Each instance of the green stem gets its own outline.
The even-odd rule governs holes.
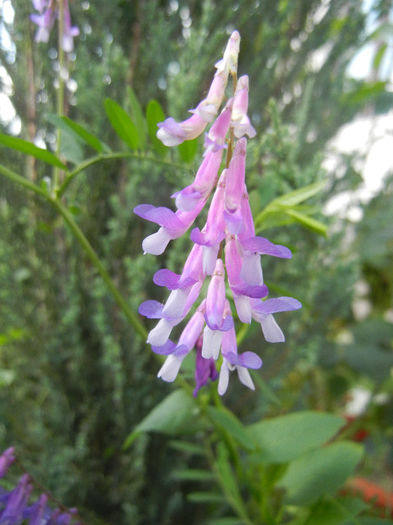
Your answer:
[[[30,190],[43,197],[47,200],[49,197],[45,190],[44,190],[29,180],[17,174],[3,165],[0,165],[0,173],[9,179],[25,188]]]
[[[64,21],[64,0],[58,0],[59,17],[58,30],[58,48],[59,66],[58,79],[57,102],[57,116],[60,117],[64,115],[64,79],[65,57],[63,47]],[[55,197],[59,183],[60,173],[59,168],[55,167],[53,181],[53,193]],[[58,157],[60,155],[61,145],[61,131],[59,127],[57,130],[57,140],[56,151]]]
[[[89,167],[103,160],[111,160],[128,158],[131,159],[136,159],[142,161],[147,161],[175,168],[184,170],[184,166],[160,159],[143,155],[138,153],[118,152],[113,153],[101,154],[86,160],[75,168],[74,170],[70,172],[57,192],[57,196],[60,197],[64,194],[69,185],[75,177]]]
[[[137,317],[130,308],[124,298],[118,290],[90,243],[74,220],[67,208],[58,200],[50,198],[49,201],[56,211],[61,215],[68,226],[89,258],[96,268],[116,302],[138,334],[145,340],[147,336],[147,332]]]

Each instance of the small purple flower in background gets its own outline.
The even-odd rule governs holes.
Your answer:
[[[11,491],[6,491],[0,484],[0,525],[19,525],[26,522],[30,525],[66,525],[71,523],[76,513],[76,509],[63,510],[57,509],[53,510],[48,504],[49,498],[47,494],[41,494],[37,500],[30,505],[28,504],[33,488],[33,482],[28,474],[23,474],[18,483]],[[14,448],[12,447],[4,451],[0,456],[0,479],[4,477],[13,462],[15,461]]]
[[[50,33],[54,25],[55,21],[59,16],[59,11],[56,5],[56,0],[33,0],[33,6],[40,14],[32,13],[29,18],[38,26],[34,41],[47,43],[49,40]],[[64,23],[62,39],[62,47],[65,52],[71,52],[73,49],[73,38],[79,35],[79,30],[77,26],[72,26],[68,0],[63,0]]]
[[[167,269],[160,269],[154,276],[154,283],[171,291],[167,302],[146,301],[140,305],[139,313],[151,319],[159,319],[157,325],[149,332],[147,341],[155,353],[167,356],[157,376],[170,383],[175,380],[184,358],[195,348],[196,356],[194,396],[210,380],[218,379],[218,391],[221,396],[226,392],[231,372],[236,370],[240,382],[251,389],[255,389],[249,370],[261,368],[262,359],[253,352],[238,353],[234,321],[227,293],[226,276],[239,320],[244,323],[258,322],[266,341],[272,343],[282,342],[286,339],[272,314],[301,308],[301,303],[292,297],[267,298],[269,291],[264,283],[261,262],[262,254],[282,258],[292,258],[291,252],[286,246],[277,245],[262,237],[256,236],[245,180],[247,137],[252,138],[257,134],[248,117],[249,80],[247,74],[237,79],[237,67],[240,39],[239,33],[235,30],[229,39],[222,59],[215,64],[217,70],[207,95],[191,112],[193,116],[179,123],[170,117],[158,125],[157,137],[167,146],[175,146],[200,135],[215,118],[224,100],[228,77],[232,76],[235,88],[233,97],[227,100],[223,109],[206,134],[203,159],[193,182],[185,188],[173,194],[177,211],[142,203],[133,210],[137,215],[160,226],[157,232],[145,238],[142,244],[144,253],[158,255],[164,252],[169,242],[183,235],[192,225],[213,192],[205,226],[201,230],[196,226],[191,232],[190,237],[194,244],[180,276]],[[177,344],[169,338],[172,329],[184,320],[199,297],[205,279],[209,279],[206,295],[183,330]],[[219,173],[224,149],[227,153],[226,167]]]

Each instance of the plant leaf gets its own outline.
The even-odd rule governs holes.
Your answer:
[[[180,156],[180,157],[184,162],[189,163],[193,161],[197,152],[198,148],[198,139],[193,139],[195,140],[187,140],[177,146]]]
[[[267,463],[284,463],[293,460],[306,452],[322,445],[332,438],[345,423],[344,419],[338,416],[332,414],[310,411],[303,411],[265,420],[261,422],[250,425],[247,428],[249,434],[260,450],[260,460]]]
[[[73,121],[66,116],[62,116],[61,119],[68,128],[70,129],[86,143],[99,153],[103,153],[104,147],[100,140],[94,135],[88,131],[83,127],[79,124]]]
[[[142,150],[146,148],[147,128],[147,124],[140,104],[132,88],[128,86],[127,90],[131,116],[135,125],[139,136],[140,142],[140,147]]]
[[[290,463],[286,472],[277,485],[286,489],[287,493],[284,499],[288,504],[303,505],[307,505],[317,500],[321,495],[326,494],[333,493],[342,486],[346,479],[353,473],[363,454],[363,448],[358,444],[347,442],[338,442],[329,446],[310,451],[299,458]]]
[[[223,428],[233,437],[246,449],[251,450],[255,449],[255,443],[247,431],[247,429],[230,411],[223,407],[219,409],[212,407],[208,407],[207,411],[214,423],[219,425]]]
[[[123,446],[126,450],[141,433],[151,431],[172,435],[194,432],[196,427],[195,423],[196,421],[195,415],[198,409],[194,399],[182,390],[176,390],[170,394],[151,411],[137,426],[134,430],[127,438]]]
[[[164,145],[156,136],[157,130],[157,124],[165,119],[165,115],[163,110],[161,106],[155,99],[149,101],[146,110],[146,114],[148,129],[149,136],[152,144],[155,150],[161,155],[165,155],[169,148]]]
[[[31,156],[46,163],[59,168],[63,170],[67,171],[66,165],[61,162],[61,160],[52,153],[45,149],[36,146],[30,142],[14,137],[3,134],[0,133],[0,144],[15,150]]]
[[[327,225],[309,216],[299,212],[294,209],[290,208],[291,209],[285,209],[285,213],[307,228],[316,232],[324,236],[327,236]]]
[[[212,473],[206,470],[200,469],[184,469],[180,470],[173,471],[173,475],[177,480],[186,481],[198,481],[202,482],[209,481],[214,481],[216,477]]]
[[[278,204],[284,206],[292,207],[297,205],[310,198],[318,193],[324,189],[326,185],[326,181],[321,181],[308,185],[283,195],[273,200],[270,204]]]
[[[225,502],[224,498],[221,494],[217,493],[209,492],[192,492],[187,495],[187,500],[194,503],[217,503],[221,504]]]
[[[132,149],[137,149],[140,145],[140,140],[137,129],[135,125],[129,116],[125,111],[118,103],[107,97],[104,104],[106,113],[113,128],[121,139]]]

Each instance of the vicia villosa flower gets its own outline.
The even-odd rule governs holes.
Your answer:
[[[29,500],[33,489],[33,482],[30,476],[24,473],[15,487],[10,490],[5,489],[0,484],[0,525],[19,525],[23,523],[34,525],[72,525],[70,524],[81,525],[73,521],[77,513],[76,509],[53,509],[48,504],[49,496],[44,493],[39,496],[37,500],[29,504]],[[4,478],[9,468],[15,460],[15,452],[13,447],[10,447],[0,455],[0,479]]]
[[[35,41],[47,43],[49,40],[50,33],[54,25],[55,21],[59,16],[58,0],[33,0],[33,6],[40,14],[34,13],[30,15],[30,18],[38,27],[35,37]],[[61,40],[61,44],[64,51],[68,53],[73,50],[73,38],[79,35],[79,31],[78,27],[72,26],[68,0],[62,0],[63,18],[63,32]]]
[[[144,203],[133,210],[139,216],[160,226],[158,231],[144,239],[142,244],[144,253],[158,255],[164,252],[169,242],[183,235],[192,225],[213,192],[206,223],[202,228],[193,227],[190,237],[194,244],[181,273],[177,274],[168,269],[160,269],[154,276],[154,283],[171,291],[165,304],[150,300],[140,304],[139,314],[159,321],[150,332],[147,339],[155,353],[167,356],[157,376],[168,382],[174,381],[184,359],[192,350],[196,350],[195,395],[207,382],[218,378],[218,391],[221,396],[226,392],[231,371],[236,370],[239,380],[246,386],[255,389],[249,370],[262,367],[262,359],[253,352],[238,353],[232,308],[228,298],[228,283],[238,319],[244,323],[251,323],[253,319],[260,323],[265,340],[272,343],[285,341],[284,336],[274,317],[276,313],[299,309],[302,305],[292,297],[267,298],[269,290],[264,283],[260,256],[267,255],[282,258],[291,258],[291,252],[287,247],[275,244],[262,237],[256,236],[245,180],[247,138],[253,138],[256,133],[247,114],[249,83],[247,75],[237,78],[237,64],[240,40],[240,34],[235,30],[229,39],[223,57],[216,65],[217,70],[207,95],[191,112],[192,116],[181,123],[169,118],[159,125],[157,136],[166,146],[174,146],[198,136],[213,122],[205,137],[203,160],[191,184],[173,195],[177,211]],[[206,294],[184,328],[177,343],[169,339],[173,328],[183,321],[199,299],[204,281],[207,281]],[[221,113],[216,117],[225,97],[226,87],[230,76],[234,83],[234,95],[226,101]],[[221,169],[223,153],[226,149],[225,167]],[[217,362],[221,362],[219,374],[216,369]]]

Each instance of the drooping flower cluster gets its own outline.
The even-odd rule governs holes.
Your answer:
[[[42,493],[37,500],[29,505],[29,499],[34,486],[28,474],[24,474],[20,479],[17,485],[10,491],[6,490],[0,486],[0,525],[19,525],[23,522],[32,525],[70,525],[76,513],[76,509],[71,509],[67,511],[59,509],[53,509],[48,506],[48,496]],[[4,477],[15,458],[13,446],[4,451],[0,456],[0,479]]]
[[[265,340],[272,343],[284,341],[284,336],[272,314],[297,309],[302,305],[292,297],[267,298],[268,290],[263,281],[261,254],[290,259],[291,253],[289,249],[256,235],[245,182],[247,135],[250,139],[256,134],[248,116],[248,78],[245,74],[237,80],[237,62],[241,35],[236,30],[230,37],[222,59],[216,65],[217,70],[207,95],[191,112],[192,116],[179,124],[172,117],[159,124],[157,136],[166,146],[173,146],[194,138],[203,133],[210,122],[214,121],[206,135],[203,160],[191,185],[172,195],[175,200],[177,211],[144,203],[133,210],[139,216],[160,226],[158,231],[144,239],[142,246],[145,253],[156,255],[162,254],[170,241],[182,236],[191,226],[214,190],[205,227],[192,229],[190,237],[194,244],[181,273],[176,274],[167,269],[161,269],[154,275],[153,282],[171,291],[165,304],[150,300],[140,304],[139,313],[151,319],[159,319],[158,323],[150,332],[147,340],[154,352],[168,356],[157,376],[168,382],[174,381],[184,358],[196,348],[195,393],[210,380],[219,377],[218,390],[220,396],[226,392],[230,373],[236,369],[241,382],[249,388],[255,389],[248,369],[259,369],[262,364],[261,358],[253,352],[238,353],[234,322],[225,282],[226,275],[240,322],[249,323],[253,319],[260,323]],[[206,294],[183,330],[177,343],[169,339],[172,329],[184,320],[199,297],[204,283],[209,278]],[[224,99],[229,76],[234,78],[234,95],[227,100],[220,114],[216,117]],[[227,150],[226,167],[219,172],[224,150]],[[222,359],[219,375],[216,370],[216,364],[221,352]]]
[[[34,8],[39,12],[39,14],[35,13],[30,15],[30,18],[38,27],[35,37],[35,41],[47,43],[49,40],[50,32],[54,25],[55,21],[59,16],[59,10],[57,6],[57,0],[32,0]],[[63,0],[64,20],[63,26],[62,47],[65,52],[71,52],[73,49],[73,38],[79,35],[79,30],[77,26],[72,26],[68,0]]]

